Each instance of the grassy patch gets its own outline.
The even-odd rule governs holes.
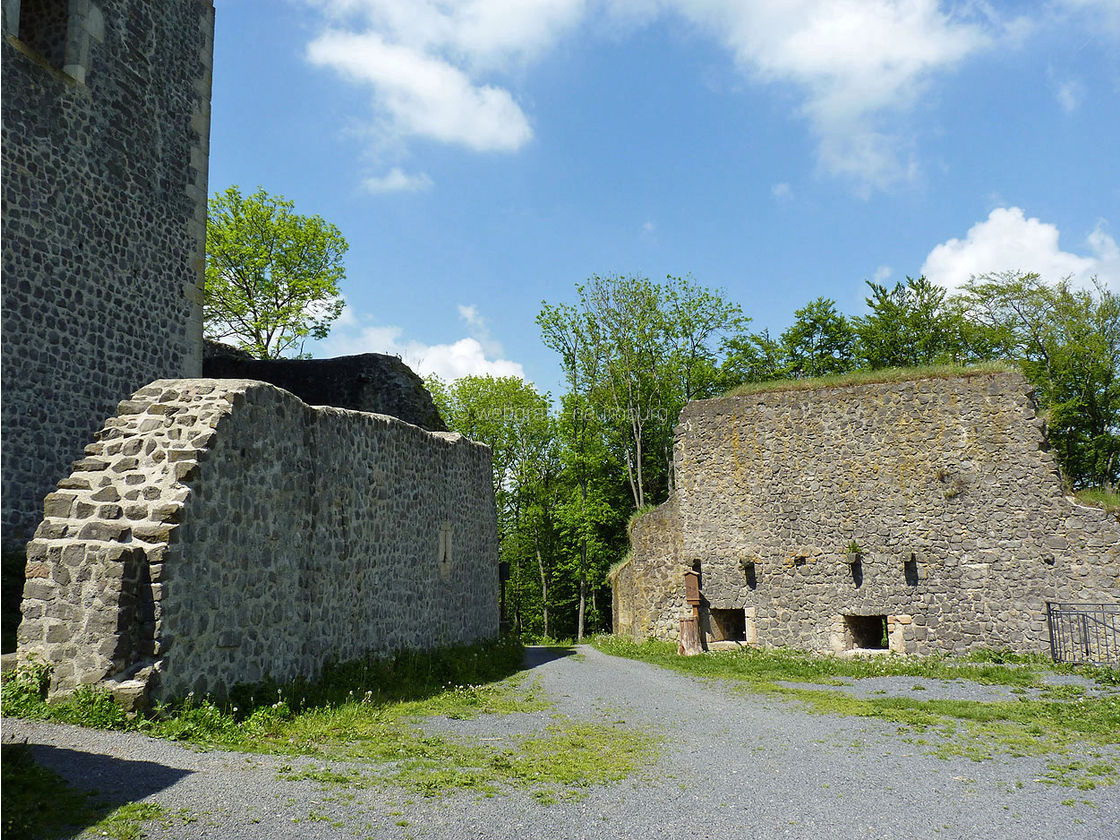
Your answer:
[[[887,383],[927,379],[983,375],[1010,371],[1016,369],[1006,362],[987,362],[971,366],[939,365],[909,368],[891,368],[875,370],[861,370],[816,378],[744,383],[728,391],[724,396],[733,397],[766,391],[805,390],[845,387],[857,385]]]
[[[1107,490],[1099,489],[1087,489],[1078,491],[1074,494],[1079,502],[1090,505],[1100,507],[1112,513],[1120,513],[1120,492]]]
[[[656,749],[655,737],[621,726],[557,719],[543,732],[495,743],[465,743],[425,732],[419,722],[432,716],[461,721],[481,716],[539,712],[549,707],[537,683],[520,670],[524,649],[513,641],[426,653],[408,653],[389,661],[361,662],[329,667],[318,681],[239,688],[222,704],[192,696],[158,708],[152,718],[125,715],[102,689],[83,689],[61,704],[48,704],[43,700],[50,672],[42,666],[23,667],[3,683],[3,702],[6,713],[110,729],[131,730],[210,747],[268,753],[311,756],[350,763],[344,768],[280,769],[280,779],[313,781],[324,787],[362,787],[371,784],[396,784],[426,797],[462,788],[493,795],[504,786],[529,790],[544,801],[574,797],[584,787],[616,780],[651,762]],[[376,765],[368,775],[353,768],[353,761]]]
[[[920,677],[948,680],[962,679],[990,685],[1037,686],[1041,685],[1041,674],[1056,671],[1071,672],[1070,668],[1056,668],[1044,657],[985,651],[963,657],[935,656],[921,658],[893,656],[859,657],[844,659],[782,648],[772,649],[744,649],[711,653],[696,657],[677,656],[675,643],[649,641],[639,644],[620,637],[598,636],[592,640],[593,645],[604,653],[636,659],[702,676],[743,680],[755,683],[800,682],[835,683],[838,678],[861,678],[885,676]],[[1095,669],[1077,672],[1094,676],[1107,685],[1119,673],[1114,669]]]
[[[528,791],[543,804],[579,798],[587,787],[619,781],[651,763],[657,751],[659,739],[652,734],[615,724],[610,725],[560,718],[539,734],[512,739],[506,746],[498,747],[459,744],[441,739],[425,739],[427,749],[402,762],[389,778],[393,783],[427,797],[439,795],[457,789],[468,789],[487,794],[497,793],[503,785]]]
[[[157,820],[163,828],[169,827],[176,820],[176,815],[157,803],[127,803],[115,809],[91,827],[90,832],[95,836],[104,836],[120,840],[138,840],[146,835],[144,831],[144,823]]]
[[[1071,760],[1049,762],[1046,774],[1039,780],[1047,784],[1056,784],[1069,787],[1075,787],[1081,790],[1090,790],[1100,787],[1114,785],[1120,778],[1120,769],[1115,761],[1100,760],[1098,755],[1096,760]]]
[[[981,684],[1041,687],[1043,674],[1069,670],[1041,658],[988,652],[966,657],[885,657],[842,659],[787,650],[745,650],[684,657],[676,655],[674,644],[656,642],[636,643],[616,637],[597,637],[592,644],[605,653],[637,659],[698,676],[742,681],[746,690],[798,700],[812,712],[881,719],[898,724],[913,733],[912,741],[943,757],[962,756],[981,761],[999,754],[1017,756],[1067,753],[1087,746],[1115,748],[1120,742],[1120,696],[1090,697],[1078,686],[1043,687],[1038,700],[1020,696],[1016,700],[988,702],[881,696],[863,698],[836,691],[783,684],[790,682],[830,684],[842,677],[900,676],[973,681]],[[1087,779],[1097,786],[1117,782],[1117,773],[1108,757],[1091,764],[1092,774],[1078,763],[1075,771],[1053,773],[1047,777],[1055,783],[1081,786]],[[1115,685],[1117,669],[1097,668],[1081,672],[1104,685]]]

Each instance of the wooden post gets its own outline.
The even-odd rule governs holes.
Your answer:
[[[678,654],[688,656],[696,655],[703,652],[700,640],[698,618],[694,617],[680,618],[680,639],[678,647]]]

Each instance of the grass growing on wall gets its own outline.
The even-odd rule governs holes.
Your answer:
[[[1120,513],[1120,492],[1096,488],[1077,491],[1074,495],[1082,503],[1100,507],[1112,513]]]
[[[724,396],[731,397],[771,391],[807,390],[910,381],[922,379],[932,379],[951,378],[1008,372],[1017,369],[1008,362],[984,362],[972,366],[938,365],[907,368],[889,368],[873,370],[858,370],[845,373],[806,379],[790,379],[745,383],[729,390]]]

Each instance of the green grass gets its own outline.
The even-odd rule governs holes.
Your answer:
[[[1096,488],[1076,491],[1074,495],[1082,503],[1102,508],[1113,513],[1120,513],[1120,492]]]
[[[971,366],[938,365],[909,368],[890,368],[874,370],[859,370],[846,373],[807,379],[791,379],[744,383],[729,390],[724,396],[733,397],[768,391],[805,390],[845,387],[857,385],[888,383],[937,378],[950,378],[1007,372],[1016,368],[1005,362],[986,362]]]
[[[585,722],[557,716],[544,733],[491,744],[462,743],[453,736],[428,734],[423,727],[424,718],[470,719],[478,716],[541,712],[549,706],[537,684],[520,671],[524,650],[518,642],[506,641],[327,667],[319,680],[238,688],[225,703],[191,696],[157,708],[153,717],[127,716],[101,688],[81,689],[63,703],[47,704],[44,699],[50,671],[42,665],[24,666],[3,681],[4,713],[116,730],[132,730],[206,747],[311,757],[348,763],[345,769],[289,770],[280,778],[313,780],[323,785],[355,787],[390,783],[426,796],[466,788],[493,795],[505,787],[526,789],[546,802],[578,795],[584,787],[616,780],[649,764],[657,749],[657,738],[633,727]],[[354,762],[370,767],[368,773],[354,769]]]
[[[618,637],[600,636],[591,643],[604,653],[636,659],[702,677],[739,681],[745,691],[773,695],[800,702],[811,712],[880,719],[896,724],[932,754],[986,760],[998,755],[1064,755],[1081,749],[1106,748],[1112,755],[1100,755],[1091,768],[1094,785],[1114,784],[1120,774],[1116,748],[1120,743],[1120,695],[1091,697],[1074,686],[1043,686],[1042,677],[1048,673],[1072,671],[1039,657],[987,651],[965,657],[878,657],[843,659],[783,649],[745,650],[709,653],[694,657],[677,656],[675,644],[650,641],[640,644]],[[982,684],[1039,689],[1039,698],[988,702],[888,697],[861,698],[826,688],[841,678],[863,678],[878,676],[924,677],[945,680],[966,680]],[[1078,672],[1106,686],[1115,686],[1120,679],[1118,669],[1099,667]],[[1053,782],[1083,787],[1085,775],[1060,771],[1056,758],[1049,765]],[[821,683],[820,689],[783,683]]]

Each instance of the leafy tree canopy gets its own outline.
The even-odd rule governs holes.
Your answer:
[[[338,229],[318,216],[304,216],[293,212],[293,203],[260,189],[245,197],[235,185],[211,198],[208,211],[206,271],[203,306],[205,335],[216,340],[228,340],[258,358],[278,358],[294,352],[301,357],[305,338],[323,339],[344,307],[338,285],[345,275],[342,258],[349,246]]]

